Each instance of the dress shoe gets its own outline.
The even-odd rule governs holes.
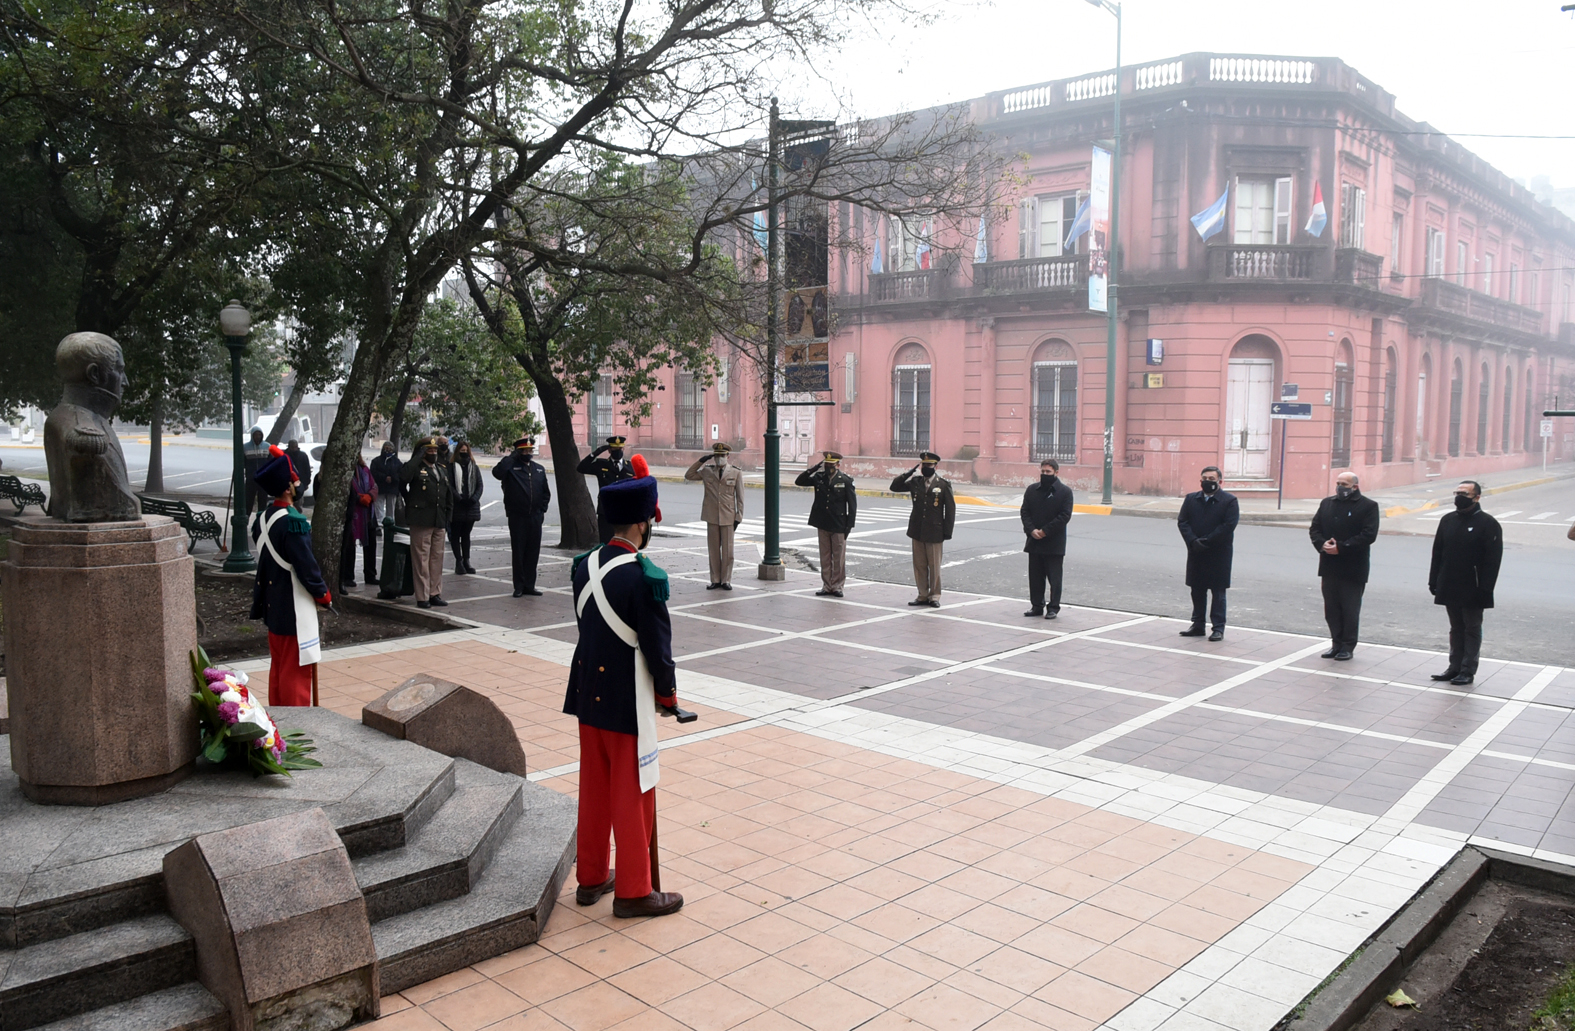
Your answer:
[[[1352,652],[1342,649],[1332,657],[1337,661],[1349,661],[1352,657]]]
[[[929,607],[937,609],[941,607],[941,603],[937,599],[932,599],[927,602]]]
[[[1473,684],[1474,679],[1474,675],[1462,672],[1451,679],[1449,683],[1453,685],[1461,686]]]
[[[543,596],[543,592],[538,589],[532,588],[522,592],[526,595],[533,596]]]
[[[815,591],[815,597],[821,597],[834,596],[835,592],[825,589]]]
[[[836,590],[829,593],[834,597],[839,598],[844,598],[844,592],[840,590]]]
[[[514,590],[512,594],[512,598],[519,598],[525,595],[527,593],[522,590]]]
[[[720,588],[721,584],[717,582],[713,582],[706,585],[706,590],[714,590]]]
[[[921,607],[926,606],[930,603],[925,599],[917,599],[907,603],[909,607]]]
[[[1333,659],[1337,657],[1340,649],[1333,647],[1320,654],[1320,658],[1327,659]]]
[[[430,597],[429,601],[432,606],[441,607],[448,607],[449,603],[439,595],[435,595]]]
[[[1044,617],[1047,620],[1054,620],[1058,618],[1058,611],[1052,610],[1047,610]]]
[[[1430,679],[1434,681],[1449,681],[1454,679],[1460,672],[1457,668],[1451,667],[1439,674],[1431,675]]]
[[[477,572],[476,568],[467,562],[465,565],[465,573],[470,574],[476,574]]]
[[[575,903],[581,907],[594,905],[601,897],[614,889],[615,883],[615,870],[610,870],[606,882],[598,886],[587,886],[581,885],[576,888]]]
[[[466,571],[462,565],[456,565],[453,576],[454,575],[458,576],[462,575],[466,575]]]
[[[667,915],[677,912],[683,905],[682,895],[675,893],[654,891],[646,897],[633,899],[615,898],[613,905],[613,916],[623,918]]]
[[[1027,618],[1038,618],[1043,616],[1043,610],[1039,608],[1032,608],[1029,610],[1024,612],[1023,616]]]
[[[729,591],[733,590],[733,587],[730,582],[724,582],[718,585],[722,590]]]
[[[342,592],[348,591],[354,588],[356,582],[352,581],[341,581],[339,588]]]
[[[1208,640],[1212,642],[1222,641],[1224,636],[1223,630],[1217,629],[1211,632],[1208,636]]]
[[[1179,632],[1179,636],[1188,637],[1200,637],[1205,636],[1206,632],[1204,628],[1200,626],[1192,626],[1189,629]]]
[[[419,609],[429,609],[432,607],[430,602],[417,601],[415,606]]]

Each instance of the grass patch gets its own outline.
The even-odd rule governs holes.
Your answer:
[[[1575,1022],[1575,964],[1564,972],[1544,1003],[1532,1016],[1530,1025],[1533,1031],[1568,1031]]]

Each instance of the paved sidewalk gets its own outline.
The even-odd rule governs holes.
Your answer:
[[[1440,688],[1426,678],[1444,662],[1438,654],[1364,645],[1350,663],[1319,661],[1323,640],[1232,627],[1221,644],[1176,637],[1176,620],[1068,607],[1057,622],[1022,619],[1022,600],[947,593],[941,610],[907,608],[908,588],[856,581],[841,602],[811,597],[819,579],[793,571],[780,585],[741,580],[729,595],[705,591],[703,543],[661,541],[652,555],[671,571],[680,693],[701,720],[682,729],[666,720],[659,793],[664,885],[687,896],[682,914],[655,920],[613,920],[609,900],[582,911],[567,890],[539,943],[386,999],[380,1029],[890,1029],[1053,1028],[1068,1031],[1267,1031],[1469,841],[1575,863],[1575,671],[1490,659],[1470,689]],[[544,598],[508,599],[494,568],[444,583],[452,614],[477,620],[474,629],[340,650],[324,665],[323,701],[348,714],[413,673],[427,670],[492,693],[517,724],[536,780],[572,795],[577,775],[574,722],[558,713],[573,639],[565,560],[556,556],[543,570]]]

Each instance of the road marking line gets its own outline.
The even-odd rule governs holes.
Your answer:
[[[960,559],[942,563],[940,569],[946,569],[975,561],[986,560],[1018,554],[1022,554],[1021,548],[1005,551],[997,552]]]
[[[1529,520],[1543,520],[1548,518],[1557,514],[1555,511],[1547,511],[1549,512],[1544,512],[1534,515],[1528,517]]]

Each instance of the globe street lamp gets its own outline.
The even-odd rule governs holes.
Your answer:
[[[1117,310],[1118,238],[1118,217],[1122,130],[1120,101],[1121,93],[1121,5],[1113,0],[1086,0],[1092,5],[1112,14],[1116,20],[1116,60],[1113,126],[1114,143],[1110,182],[1107,299],[1107,359],[1105,383],[1105,422],[1102,491],[1102,504],[1112,504],[1118,317]]]
[[[241,573],[255,571],[256,563],[249,549],[244,499],[246,495],[245,458],[243,443],[242,377],[241,360],[246,350],[251,321],[250,313],[237,300],[231,299],[219,314],[220,327],[231,355],[232,377],[234,475],[233,523],[231,547],[223,566],[223,571]]]

